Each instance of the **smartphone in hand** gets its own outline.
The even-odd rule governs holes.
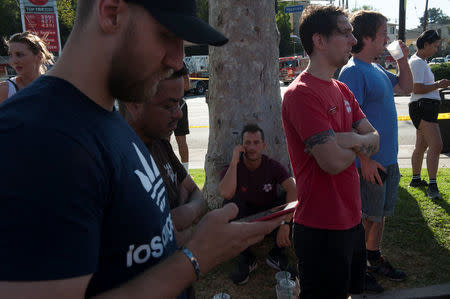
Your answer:
[[[266,221],[280,216],[294,212],[295,209],[298,203],[298,201],[294,201],[289,203],[278,206],[262,212],[258,213],[242,218],[236,220],[236,221],[241,222],[253,222]]]

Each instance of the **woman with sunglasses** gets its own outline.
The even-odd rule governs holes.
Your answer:
[[[418,51],[410,58],[409,62],[413,77],[414,84],[409,105],[409,113],[412,121],[416,129],[416,144],[411,158],[413,173],[413,177],[409,187],[424,187],[428,185],[427,194],[429,198],[436,199],[441,198],[437,185],[436,178],[439,161],[439,156],[443,145],[437,120],[440,102],[439,88],[445,88],[449,86],[450,80],[446,79],[435,81],[434,75],[427,63],[426,59],[434,55],[440,44],[441,38],[436,30],[429,30],[422,33],[417,39],[416,44]],[[420,176],[424,154],[428,147],[426,160],[429,182],[422,180]]]
[[[36,35],[26,31],[22,33],[17,33],[11,36],[9,40],[6,41],[8,47],[9,63],[16,72],[17,76],[0,83],[0,103],[13,95],[20,90],[24,88],[40,76],[45,73],[47,68],[46,65],[53,63],[53,54],[49,52],[44,41]]]

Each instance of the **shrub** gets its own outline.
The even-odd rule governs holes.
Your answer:
[[[439,64],[435,64],[430,66],[433,73],[436,81],[443,79],[450,79],[450,63],[443,63]]]

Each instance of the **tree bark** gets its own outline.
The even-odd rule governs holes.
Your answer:
[[[210,208],[218,208],[221,204],[222,200],[218,195],[217,189],[223,167],[227,165],[231,159],[233,149],[244,125],[250,123],[256,123],[264,130],[267,147],[264,154],[278,161],[283,165],[290,169],[289,161],[281,118],[281,106],[280,85],[278,77],[279,35],[276,25],[275,13],[273,0],[210,0],[210,24],[222,32],[229,38],[229,42],[223,47],[209,47],[210,76],[208,100],[210,128],[208,149],[205,161],[206,180],[203,192]]]

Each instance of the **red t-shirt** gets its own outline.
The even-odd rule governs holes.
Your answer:
[[[335,80],[325,81],[317,78],[308,73],[302,72],[289,87],[284,96],[282,107],[283,124],[287,141],[290,159],[295,175],[299,204],[294,214],[294,221],[309,227],[334,230],[344,230],[356,226],[361,220],[361,206],[359,177],[354,163],[342,172],[336,175],[329,174],[321,169],[313,156],[305,152],[305,140],[318,133],[332,129],[336,132],[351,132],[353,123],[365,117],[352,93],[344,83]]]

